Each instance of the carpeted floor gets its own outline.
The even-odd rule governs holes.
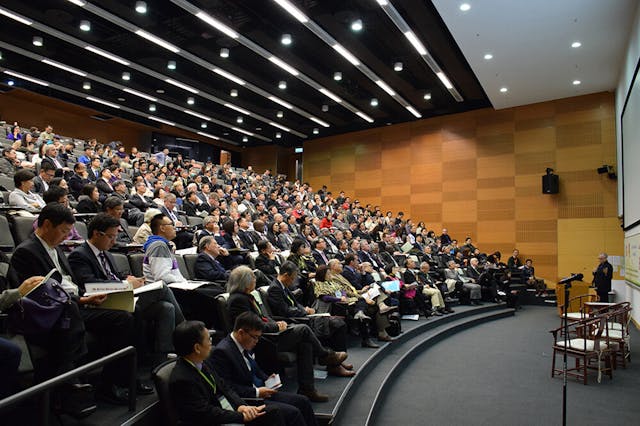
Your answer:
[[[402,373],[388,393],[376,422],[377,425],[542,425],[561,425],[562,389],[562,378],[550,378],[552,336],[547,331],[560,325],[556,310],[546,307],[527,306],[512,317],[477,326],[446,339],[418,356]],[[613,381],[604,376],[598,385],[594,374],[590,378],[587,387],[571,378],[568,383],[568,425],[640,425],[640,357],[636,359],[626,370],[620,368],[614,372]],[[631,338],[632,353],[640,354],[640,333],[633,328]]]

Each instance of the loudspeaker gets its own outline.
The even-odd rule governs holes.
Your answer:
[[[542,175],[542,194],[557,194],[559,191],[559,179],[558,175],[552,174]]]

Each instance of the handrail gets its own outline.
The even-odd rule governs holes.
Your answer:
[[[120,358],[126,357],[130,358],[129,369],[130,374],[129,389],[129,397],[128,408],[130,412],[136,410],[136,382],[137,370],[136,349],[132,346],[128,346],[117,351],[69,371],[10,396],[4,399],[0,400],[0,412],[25,400],[33,397],[39,394],[44,393],[40,403],[40,407],[41,425],[46,426],[49,422],[50,390],[55,387],[70,380],[78,377],[88,372]]]

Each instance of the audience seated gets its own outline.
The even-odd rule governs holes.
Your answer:
[[[75,220],[70,210],[59,203],[52,203],[45,206],[38,217],[38,226],[31,238],[23,242],[16,248],[11,260],[11,267],[15,272],[19,283],[35,275],[46,276],[53,268],[57,271],[51,276],[56,279],[79,307],[80,317],[85,326],[78,329],[83,331],[71,342],[58,336],[28,336],[36,345],[46,347],[51,354],[42,360],[41,364],[36,366],[36,376],[43,380],[54,376],[70,368],[70,363],[85,351],[85,347],[82,335],[84,330],[99,335],[99,354],[106,354],[133,343],[133,317],[128,312],[109,309],[92,309],[91,306],[98,306],[106,300],[107,295],[98,295],[84,296],[84,289],[66,257],[58,246],[69,233]],[[126,373],[126,359],[105,366],[103,374],[103,394],[109,399],[119,403],[128,403],[128,393],[124,387],[128,384]]]
[[[322,364],[329,366],[338,366],[347,358],[346,352],[335,352],[324,347],[309,327],[303,324],[288,324],[284,321],[274,321],[263,312],[251,294],[255,287],[256,277],[248,266],[240,265],[231,272],[227,285],[229,294],[228,307],[231,319],[234,323],[238,316],[244,312],[251,312],[259,316],[264,323],[264,331],[271,333],[280,333],[278,337],[278,348],[282,351],[293,351],[297,353],[298,381],[298,393],[306,396],[312,401],[325,403],[328,399],[328,395],[322,394],[316,389],[314,384],[313,363],[314,355],[319,357]]]
[[[173,406],[176,408],[179,424],[193,425],[240,424],[248,423],[267,426],[276,425],[286,425],[282,415],[276,406],[269,410],[264,404],[257,406],[247,405],[236,392],[231,389],[204,361],[209,357],[212,347],[211,336],[203,323],[196,321],[185,321],[176,328],[173,338],[176,352],[179,357],[170,377],[169,387]]]
[[[23,169],[16,172],[13,177],[15,188],[9,195],[8,201],[11,206],[19,207],[32,212],[38,211],[45,206],[44,200],[37,194],[31,192],[34,186],[34,180],[35,176],[31,171]]]
[[[101,354],[134,342],[131,314],[113,314],[107,309],[88,309],[85,305],[99,305],[104,296],[84,296],[84,283],[113,279],[129,281],[133,287],[162,280],[163,289],[141,294],[134,317],[155,325],[155,350],[164,358],[175,349],[169,336],[187,317],[203,321],[207,327],[219,328],[214,298],[224,292],[224,282],[230,291],[228,306],[233,319],[248,311],[261,318],[258,326],[247,323],[225,338],[210,367],[241,397],[270,396],[259,420],[274,414],[272,424],[313,424],[306,397],[290,395],[295,403],[280,408],[275,394],[258,383],[266,378],[264,372],[253,367],[253,356],[243,357],[243,351],[251,351],[261,333],[279,333],[278,349],[297,352],[298,391],[315,402],[328,399],[316,390],[313,377],[313,356],[319,356],[332,375],[350,376],[354,374],[341,357],[346,356],[347,325],[360,336],[362,347],[378,348],[371,336],[388,342],[389,313],[396,310],[399,298],[402,312],[439,316],[452,311],[450,297],[456,289],[469,293],[472,304],[480,303],[480,295],[497,302],[508,286],[509,274],[520,275],[541,295],[545,290],[544,282],[535,276],[531,261],[522,266],[516,250],[506,265],[500,262],[499,253],[483,254],[468,236],[461,247],[445,228],[439,237],[422,222],[414,223],[410,218],[350,199],[343,191],[336,199],[326,187],[316,192],[306,183],[287,181],[281,176],[245,170],[169,157],[169,150],[147,160],[147,154],[132,148],[130,158],[122,145],[103,146],[91,139],[82,146],[62,145],[49,126],[40,140],[42,155],[32,155],[27,144],[16,145],[23,157],[18,158],[14,149],[5,149],[0,160],[0,174],[13,176],[16,189],[9,195],[9,203],[37,214],[46,204],[72,206],[80,213],[100,213],[88,224],[89,239],[65,259],[58,246],[61,240],[82,238],[73,227],[73,217],[58,222],[37,218],[35,236],[17,247],[12,263],[20,270],[21,283],[33,275],[44,275],[55,267],[65,288],[73,295],[81,326],[101,338]],[[78,331],[66,347],[51,339],[26,339],[30,344],[43,346],[52,356],[34,361],[37,381],[76,366],[85,350],[84,334]],[[247,420],[237,411],[243,402],[234,399],[231,406],[218,407],[212,398],[210,385],[185,359],[198,351],[206,358],[206,343],[200,337],[202,327],[192,325],[189,339],[177,364],[191,368],[192,378],[209,387],[196,395],[203,402],[200,421],[215,412],[231,421]],[[119,248],[131,243],[144,244],[143,278],[124,277],[109,251],[116,242]],[[195,278],[209,282],[194,290],[170,289],[167,284],[186,282],[173,252],[176,245],[181,249],[198,249],[197,258],[187,258],[187,269]],[[101,393],[115,400],[124,400],[124,368],[103,378]],[[263,313],[250,294],[256,282],[269,287],[266,298],[273,315],[293,323],[278,322]],[[0,340],[0,353],[7,355],[7,393],[17,353]],[[401,291],[391,294],[380,288],[379,295],[372,291],[384,280],[400,279]],[[41,161],[38,177],[25,168]],[[175,397],[184,403],[181,415],[193,409],[183,397]],[[328,313],[342,317],[312,317],[312,313]],[[108,321],[116,327],[104,328],[109,315],[117,315]],[[114,329],[126,330],[116,336],[109,334]],[[201,230],[187,227],[199,223],[202,217]],[[243,265],[255,265],[255,273]]]
[[[289,319],[304,318],[310,318],[307,316],[315,314],[315,309],[302,305],[297,301],[290,288],[295,282],[298,270],[296,265],[286,260],[280,268],[277,277],[268,288],[268,301],[273,315]],[[316,317],[310,319],[310,324],[315,334],[331,348],[338,351],[346,351],[347,328],[345,322],[338,318]],[[329,374],[346,377],[354,376],[353,365],[337,365],[328,367]]]
[[[287,425],[317,425],[314,413],[308,398],[302,395],[281,391],[265,386],[265,380],[272,376],[268,375],[261,369],[252,353],[262,334],[264,326],[261,319],[253,313],[246,312],[239,315],[236,319],[233,331],[217,344],[213,350],[209,359],[205,361],[241,398],[263,398],[266,406],[277,408],[284,418]]]

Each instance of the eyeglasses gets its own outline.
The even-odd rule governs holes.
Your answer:
[[[256,341],[260,340],[261,334],[257,335],[252,334],[249,332],[245,330],[243,330],[246,334]]]

